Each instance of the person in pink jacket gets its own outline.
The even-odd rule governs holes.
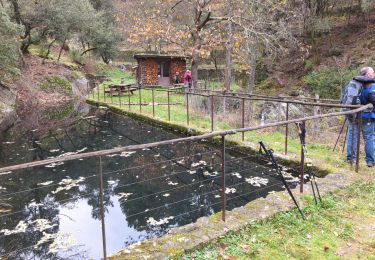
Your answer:
[[[186,70],[186,71],[183,78],[184,80],[184,85],[187,90],[190,90],[192,85],[192,79],[191,72],[190,70]]]

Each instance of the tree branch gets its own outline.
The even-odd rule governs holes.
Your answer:
[[[81,55],[82,56],[88,52],[92,51],[97,49],[97,47],[93,47],[91,48],[90,48],[82,52]]]
[[[197,29],[198,31],[202,29],[210,20],[211,12],[209,12],[206,17],[204,21],[199,25],[198,24]]]

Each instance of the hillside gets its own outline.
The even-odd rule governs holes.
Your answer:
[[[316,38],[314,43],[309,39],[300,36],[299,40],[305,44],[298,50],[294,50],[285,54],[282,58],[275,61],[267,61],[267,69],[269,72],[269,78],[274,84],[275,90],[275,94],[284,93],[290,93],[301,90],[306,94],[313,95],[314,89],[306,84],[305,77],[312,74],[327,70],[332,75],[325,75],[322,80],[328,77],[335,80],[335,83],[341,85],[345,84],[346,80],[362,66],[371,66],[375,65],[375,42],[374,38],[375,34],[375,15],[373,14],[365,20],[361,17],[353,17],[349,23],[337,17],[331,19],[333,26],[330,32],[321,35]],[[323,86],[329,89],[331,80],[326,80],[330,82],[326,84],[322,81]],[[264,91],[264,88],[260,82],[258,92]],[[340,97],[336,93],[336,98]]]

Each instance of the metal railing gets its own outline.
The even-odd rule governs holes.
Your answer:
[[[288,125],[311,120],[357,114],[361,119],[361,113],[367,109],[372,108],[371,104],[360,106],[346,106],[335,104],[315,103],[282,99],[277,101],[289,104],[298,104],[339,108],[351,108],[352,110],[347,111],[330,113],[294,119],[282,121],[268,124],[250,127],[243,127],[234,129],[218,131],[213,131],[213,126],[210,133],[196,136],[184,137],[175,139],[143,144],[131,145],[123,147],[118,147],[111,149],[90,152],[49,159],[4,167],[0,168],[0,174],[7,173],[18,170],[28,169],[39,166],[45,166],[54,163],[58,163],[88,158],[97,158],[98,164],[98,172],[89,178],[97,177],[100,183],[99,190],[100,213],[103,249],[103,256],[105,260],[107,256],[105,216],[103,190],[103,176],[110,173],[103,172],[102,158],[105,156],[122,153],[122,152],[137,151],[148,148],[153,148],[164,145],[173,145],[183,142],[191,142],[205,140],[220,137],[221,143],[220,155],[221,161],[221,174],[215,178],[221,180],[220,185],[216,190],[208,192],[201,195],[207,195],[216,192],[220,192],[221,201],[210,206],[221,204],[222,220],[225,222],[227,203],[226,189],[235,187],[242,184],[236,184],[232,186],[228,187],[226,183],[226,177],[228,174],[226,167],[229,160],[226,160],[227,147],[226,146],[226,137],[231,135],[280,126],[286,126],[286,141],[287,137]],[[356,146],[358,156],[360,150],[360,131],[358,131],[358,136]],[[169,205],[181,203],[185,203],[188,199],[183,199],[167,204]],[[359,172],[359,156],[356,157],[356,165],[355,170]],[[19,212],[11,212],[0,215],[0,217],[10,216]],[[187,124],[189,124],[189,106],[187,106]],[[204,95],[193,92],[185,96],[189,99],[189,95]],[[242,100],[247,99],[259,99],[250,97],[238,97]],[[142,213],[135,213],[126,217],[134,217]],[[358,120],[358,125],[360,128],[361,120]],[[278,184],[273,184],[266,187],[268,188]],[[185,188],[192,187],[185,184]],[[182,216],[190,212],[186,212],[181,214]],[[10,196],[13,194],[5,194],[5,196]],[[157,207],[152,210],[156,210],[161,207]],[[301,172],[302,180],[304,173]],[[212,98],[213,94],[207,96]],[[273,97],[268,99],[274,101]],[[230,198],[231,201],[237,197]],[[227,95],[217,95],[221,97]],[[137,90],[141,92],[142,88]],[[153,94],[155,90],[151,89]],[[168,95],[171,92],[167,90]],[[247,193],[257,192],[251,191]],[[152,112],[155,113],[155,108]],[[214,112],[211,109],[211,114]],[[212,118],[212,125],[214,124]],[[353,158],[351,162],[353,165]],[[150,180],[143,180],[144,182]],[[168,107],[170,106],[168,101]],[[152,96],[154,99],[154,94]]]
[[[264,101],[265,102],[274,102],[280,105],[286,103],[285,114],[286,122],[290,117],[290,105],[299,105],[303,107],[332,108],[347,108],[352,109],[361,107],[358,105],[345,105],[339,104],[339,100],[331,99],[320,99],[305,97],[281,96],[270,96],[240,92],[232,92],[215,90],[197,89],[190,89],[183,87],[159,89],[154,87],[130,86],[128,88],[133,88],[138,92],[139,98],[138,103],[131,103],[131,96],[127,94],[127,103],[122,102],[121,94],[115,97],[110,93],[110,97],[105,94],[105,87],[101,90],[98,84],[93,84],[97,86],[90,95],[92,99],[108,104],[117,105],[121,108],[126,107],[128,112],[137,113],[139,112],[130,107],[138,105],[140,114],[146,114],[142,109],[143,106],[152,106],[152,118],[158,116],[155,106],[167,106],[167,120],[172,122],[171,110],[171,106],[182,105],[181,108],[186,110],[185,116],[186,120],[186,126],[190,126],[192,115],[192,109],[190,104],[193,97],[202,97],[207,98],[211,133],[215,130],[216,123],[215,118],[216,113],[215,100],[220,99],[220,104],[225,107],[225,99],[233,99],[237,100],[240,114],[240,122],[241,128],[246,128],[245,118],[253,118],[253,112],[245,109],[246,102]],[[171,103],[171,95],[182,95],[177,91],[181,91],[185,96],[184,103]],[[289,125],[286,123],[285,128],[284,154],[287,155],[288,151]],[[156,103],[156,93],[163,92],[167,94],[165,103]],[[144,103],[144,99],[142,99],[142,91],[151,91],[151,99],[149,103]],[[242,141],[245,141],[245,136],[242,132]],[[100,92],[103,92],[102,99]],[[115,101],[117,97],[118,102]]]

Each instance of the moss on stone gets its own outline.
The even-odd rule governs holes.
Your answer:
[[[213,223],[217,223],[220,219],[221,221],[222,212],[220,211],[214,214],[209,217],[209,221]]]

